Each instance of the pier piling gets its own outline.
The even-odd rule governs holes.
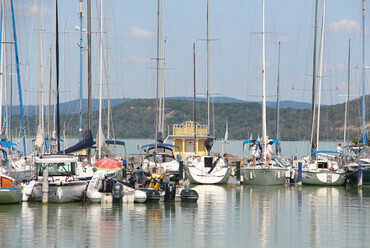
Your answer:
[[[359,164],[358,169],[358,188],[362,188],[363,180],[363,175],[362,164]]]
[[[183,161],[180,161],[179,164],[179,185],[182,186],[183,184],[183,170],[184,164],[183,166]]]
[[[237,186],[240,186],[241,182],[240,177],[240,161],[237,161],[236,164],[236,182]]]
[[[48,171],[46,168],[43,172],[43,176],[42,191],[43,192],[42,199],[42,203],[44,204],[48,204],[49,187],[48,176]]]
[[[302,162],[298,162],[298,187],[301,188],[302,186]]]

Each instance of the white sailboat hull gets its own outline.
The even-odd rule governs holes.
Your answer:
[[[243,177],[243,184],[254,185],[261,185],[265,186],[274,185],[284,185],[286,182],[286,173],[287,169],[286,168],[274,167],[268,168],[260,167],[262,168],[254,167],[247,167],[245,168],[241,168],[241,174]]]
[[[193,184],[223,184],[227,183],[230,175],[230,168],[226,167],[220,169],[214,172],[208,173],[209,169],[210,168],[205,168],[205,170],[200,170],[199,168],[195,167],[188,167],[187,171],[186,171],[188,178],[189,182]]]
[[[223,184],[227,183],[230,175],[230,169],[224,161],[224,160],[219,157],[194,155],[194,156],[188,158],[187,166],[185,168],[185,176],[189,181],[190,183],[195,184]]]
[[[339,186],[344,184],[346,179],[346,176],[344,170],[343,172],[327,171],[302,171],[302,184],[311,185],[333,186]]]

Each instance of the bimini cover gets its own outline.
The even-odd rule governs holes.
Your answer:
[[[85,132],[82,140],[73,146],[72,146],[61,152],[59,153],[66,153],[64,154],[72,153],[85,149],[90,148],[92,147],[94,143],[92,135],[91,130],[86,130]]]
[[[215,138],[211,137],[208,137],[205,141],[205,142],[204,144],[208,152],[211,150],[214,143],[215,142]]]
[[[1,147],[11,148],[12,146],[16,146],[16,144],[12,142],[8,141],[1,140],[0,143]]]

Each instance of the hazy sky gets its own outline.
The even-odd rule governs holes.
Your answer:
[[[211,73],[212,91],[214,95],[230,97],[251,101],[259,101],[261,97],[261,61],[262,0],[210,0],[211,12],[210,16],[211,36]],[[104,0],[104,82],[106,82],[108,43],[109,2],[111,2],[110,14],[111,26],[111,98],[155,98],[155,81],[156,33],[157,0]],[[312,63],[314,11],[315,0],[266,0],[265,22],[266,40],[266,79],[268,100],[272,101],[276,100],[276,91],[278,67],[278,41],[281,41],[281,99],[310,102],[312,83]],[[196,41],[197,89],[199,95],[205,94],[206,56],[206,0],[163,0],[163,35],[166,40],[166,96],[193,96],[193,41]],[[361,66],[361,22],[362,0],[327,0],[323,60],[323,81],[322,102],[326,104],[344,103],[347,79],[348,49],[348,40],[351,39],[351,98],[360,96],[361,72],[356,66]],[[15,0],[18,41],[23,84],[26,104],[37,104],[39,87],[38,4],[37,0]],[[75,25],[80,26],[77,14],[79,7],[79,0],[59,0],[60,66],[61,102],[79,98],[79,35],[75,30]],[[42,0],[43,73],[45,91],[48,90],[50,67],[50,49],[52,53],[53,66],[51,74],[54,82],[55,70],[54,64],[55,54],[54,36],[55,30],[55,0]],[[93,29],[92,42],[94,97],[98,98],[99,66],[99,32],[98,28],[100,1],[92,1],[92,18]],[[87,52],[84,51],[83,67],[84,97],[86,97],[87,81]],[[7,7],[7,40],[11,40],[11,22],[9,9]],[[323,0],[319,0],[319,22],[321,26]],[[370,16],[367,10],[365,20],[366,27],[370,22]],[[83,0],[83,11],[86,12],[86,0]],[[88,42],[84,33],[83,46]],[[82,28],[87,29],[85,21]],[[366,10],[370,7],[366,2]],[[108,96],[105,90],[104,97]]]

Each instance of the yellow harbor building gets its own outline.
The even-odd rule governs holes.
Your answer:
[[[173,131],[171,137],[173,141],[173,145],[180,147],[180,149],[175,149],[174,153],[176,158],[180,154],[181,159],[185,159],[187,156],[196,154],[204,156],[208,153],[204,145],[205,140],[207,139],[208,129],[207,125],[201,125],[198,123],[196,123],[196,135],[193,134],[195,133],[194,126],[194,121],[187,121],[181,124],[174,124],[172,131]],[[195,149],[195,153],[194,150],[194,138],[196,138]]]

